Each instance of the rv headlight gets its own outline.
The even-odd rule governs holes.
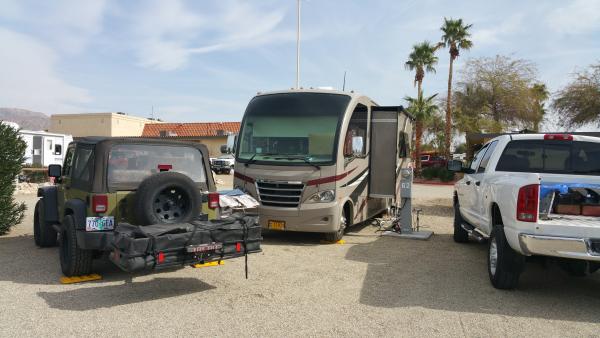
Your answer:
[[[335,194],[334,190],[325,190],[327,191],[323,191],[313,194],[308,200],[309,203],[317,203],[332,202],[335,198]]]

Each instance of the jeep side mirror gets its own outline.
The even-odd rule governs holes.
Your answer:
[[[220,152],[223,154],[227,154],[229,153],[229,149],[228,145],[221,145],[220,148]]]
[[[61,165],[56,164],[52,164],[48,166],[48,176],[50,177],[57,178],[61,177],[62,169]]]

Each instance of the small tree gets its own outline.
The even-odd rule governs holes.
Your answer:
[[[21,171],[26,148],[26,143],[20,138],[17,130],[10,126],[0,121],[0,151],[0,235],[6,234],[14,226],[18,224],[22,221],[26,207],[24,203],[16,203],[13,196],[15,189],[15,179]]]
[[[587,124],[594,124],[600,127],[600,63],[590,66],[589,70],[575,74],[575,79],[564,88],[558,92],[556,97],[552,104],[552,108],[561,116],[560,124],[567,128],[576,128],[581,127]]]
[[[420,159],[421,151],[421,145],[424,125],[439,108],[434,100],[437,94],[427,97],[423,97],[422,91],[419,96],[415,98],[408,96],[404,98],[409,104],[407,111],[415,117],[415,169],[418,174],[421,168],[421,163]]]

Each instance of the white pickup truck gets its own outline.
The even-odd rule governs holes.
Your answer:
[[[496,137],[484,145],[475,155],[469,167],[462,167],[461,161],[451,161],[448,165],[448,170],[464,172],[464,178],[455,183],[454,204],[455,215],[454,226],[454,240],[462,244],[473,238],[482,241],[488,240],[488,273],[493,286],[500,289],[511,289],[516,287],[527,256],[543,256],[556,257],[560,265],[573,275],[584,275],[600,269],[600,138],[587,136],[564,134],[513,134]]]

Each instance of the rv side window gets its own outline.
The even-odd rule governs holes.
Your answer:
[[[62,153],[62,145],[58,144],[57,143],[54,147],[54,155],[61,155]]]
[[[350,121],[348,127],[344,143],[344,157],[362,157],[366,155],[366,146],[368,118],[368,108],[362,104],[358,104],[353,113]]]

